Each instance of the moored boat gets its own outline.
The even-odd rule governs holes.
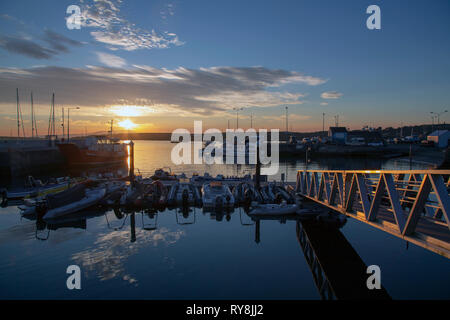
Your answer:
[[[32,176],[28,176],[24,187],[9,190],[5,188],[2,192],[3,201],[14,200],[19,200],[27,198],[36,197],[42,197],[48,194],[57,193],[67,189],[72,185],[78,183],[81,179],[71,179],[68,177],[62,177],[54,179],[50,179],[48,182],[44,183],[40,180],[35,180]]]
[[[185,206],[192,205],[201,205],[202,201],[200,193],[197,187],[190,183],[189,179],[182,179],[177,183],[173,184],[169,192],[168,199],[168,204],[173,206],[176,205],[181,205]]]
[[[100,201],[105,195],[107,189],[103,187],[92,189],[88,189],[82,183],[72,188],[54,195],[47,196],[47,211],[43,218],[46,219],[52,219],[80,211],[93,206],[100,202]]]
[[[290,204],[282,203],[280,204],[259,204],[254,206],[253,205],[251,210],[248,215],[283,215],[296,214],[297,212],[298,206],[295,204]]]
[[[234,207],[235,200],[228,186],[224,184],[220,181],[212,181],[203,185],[202,190],[202,200],[204,208],[216,208],[214,209],[230,208]]]
[[[83,139],[71,139],[70,142],[56,144],[63,155],[69,167],[101,166],[108,165],[116,165],[126,163],[128,156],[128,145],[124,143],[120,143],[119,140],[108,138],[101,136],[94,137],[90,137]]]

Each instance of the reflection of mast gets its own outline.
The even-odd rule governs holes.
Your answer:
[[[369,290],[367,287],[366,282],[370,274],[366,273],[367,267],[359,255],[339,230],[335,228],[325,228],[311,221],[297,222],[296,230],[297,234],[297,238],[313,276],[314,281],[319,291],[321,298],[325,300],[344,299],[392,299],[384,288]]]
[[[132,243],[136,241],[136,237],[135,220],[135,214],[134,212],[130,214],[130,222],[131,238],[130,242],[132,242]]]
[[[255,221],[255,241],[256,243],[260,243],[260,221],[259,219]]]

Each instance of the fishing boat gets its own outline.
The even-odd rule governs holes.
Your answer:
[[[118,165],[126,162],[128,158],[128,144],[124,143],[120,143],[118,139],[114,139],[103,136],[95,136],[81,139],[72,139],[68,142],[57,143],[57,145],[60,151],[63,155],[69,168],[73,168],[86,167]]]
[[[19,200],[27,198],[36,197],[42,197],[49,194],[60,192],[67,189],[72,185],[78,183],[81,179],[71,179],[68,177],[61,177],[54,179],[50,179],[45,184],[41,180],[35,179],[31,176],[28,176],[25,183],[24,187],[10,190],[5,189],[1,190],[3,201],[15,200]]]
[[[185,206],[192,205],[201,205],[202,199],[199,191],[197,187],[192,184],[189,179],[185,178],[180,180],[178,183],[173,184],[169,192],[168,199],[168,204],[172,206],[179,205]]]
[[[230,208],[234,207],[235,200],[228,186],[224,184],[220,181],[212,181],[203,185],[202,190],[202,200],[204,208],[216,208],[214,209]]]
[[[251,210],[248,215],[268,215],[272,216],[277,215],[283,215],[296,214],[297,212],[298,206],[295,204],[288,204],[284,202],[280,204],[259,204],[253,205]]]
[[[52,219],[80,211],[93,206],[100,202],[100,201],[105,195],[106,189],[103,187],[93,189],[87,188],[82,184],[81,184],[62,192],[47,197],[47,211],[43,218],[46,219]]]

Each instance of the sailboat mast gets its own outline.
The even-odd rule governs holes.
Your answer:
[[[35,122],[34,117],[33,100],[33,95],[31,91],[31,115],[32,131],[32,138],[34,138],[35,134],[34,135],[35,131]]]
[[[20,136],[20,126],[19,109],[19,97],[18,88],[16,88],[16,99],[17,105],[16,109],[17,113],[17,135],[19,139]]]
[[[52,101],[52,128],[53,134],[51,135],[55,136],[56,135],[55,124],[55,95],[53,92]]]
[[[64,107],[62,107],[62,136],[64,139],[65,131],[65,120],[64,111]]]

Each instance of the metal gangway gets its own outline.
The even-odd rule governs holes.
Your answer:
[[[450,180],[450,170],[358,170],[354,171],[342,170],[299,170],[297,174],[296,192],[298,195],[389,233],[407,241],[444,256],[450,259],[450,198],[449,194]]]

